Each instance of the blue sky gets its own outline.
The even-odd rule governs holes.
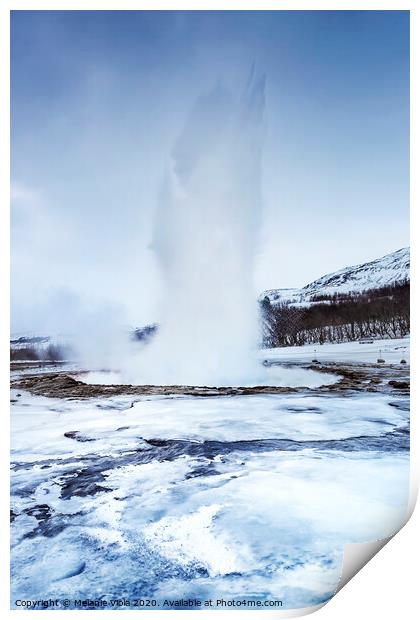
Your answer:
[[[120,304],[130,322],[152,321],[156,302],[154,258],[150,248],[159,183],[173,144],[197,96],[211,89],[219,78],[234,90],[242,88],[253,61],[267,76],[266,141],[263,166],[264,214],[260,250],[256,266],[256,289],[302,285],[329,271],[376,257],[409,244],[409,12],[400,11],[334,11],[220,12],[16,11],[12,13],[12,321],[15,329],[40,329],[54,308],[65,309],[70,298],[93,304]]]

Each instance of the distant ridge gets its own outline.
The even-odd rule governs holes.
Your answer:
[[[267,290],[260,295],[260,300],[267,298],[272,304],[289,303],[294,306],[305,306],[322,298],[359,293],[370,290],[407,282],[410,278],[410,247],[405,247],[372,261],[344,268],[321,277],[300,289],[286,289],[282,288]]]
[[[383,339],[404,337],[410,333],[410,257],[409,248],[403,248],[372,261],[344,268],[321,277],[300,289],[277,289],[266,291],[259,296],[263,329],[263,346],[272,347],[312,344],[334,343],[375,338]]]

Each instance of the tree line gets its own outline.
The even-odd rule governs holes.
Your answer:
[[[338,294],[331,296],[324,295],[311,298],[311,302],[306,305],[293,305],[289,302],[271,303],[268,297],[263,298],[260,303],[262,324],[262,344],[266,347],[277,347],[310,344],[317,344],[353,341],[368,337],[379,338],[394,338],[406,336],[410,331],[410,285],[408,280],[404,282],[358,293]]]

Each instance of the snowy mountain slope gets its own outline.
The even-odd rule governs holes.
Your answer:
[[[274,289],[265,291],[260,295],[260,300],[266,297],[273,303],[289,302],[294,305],[306,305],[313,301],[313,297],[332,296],[337,294],[360,293],[364,291],[406,281],[410,279],[410,259],[409,246],[372,261],[354,266],[346,267],[335,272],[323,276],[300,289]]]

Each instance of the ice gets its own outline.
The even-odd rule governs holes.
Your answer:
[[[76,442],[79,455],[105,449],[111,454],[123,445],[127,448],[135,448],[140,440],[154,438],[205,441],[234,441],[260,439],[287,439],[297,441],[320,440],[337,440],[353,437],[382,435],[400,427],[406,427],[408,421],[407,412],[389,405],[389,397],[376,394],[360,394],[351,398],[326,395],[302,396],[298,394],[282,395],[261,395],[228,397],[190,398],[184,397],[139,399],[136,403],[131,399],[99,399],[95,402],[63,403],[58,400],[42,398],[33,400],[24,393],[14,407],[14,452],[23,460],[39,459],[39,453],[56,458],[72,454]],[[77,432],[76,439],[65,437],[64,432]],[[109,407],[104,415],[103,404]]]
[[[404,397],[362,392],[348,396],[306,393],[205,398],[183,397],[117,397],[82,400],[51,399],[12,390],[12,513],[12,599],[154,597],[162,608],[163,599],[200,598],[282,599],[284,610],[328,601],[337,586],[345,543],[369,541],[391,535],[402,525],[406,516],[409,473],[409,457],[406,440],[409,417]],[[386,437],[394,438],[390,448]]]
[[[216,461],[214,475],[191,476],[203,463],[202,459],[181,457],[171,462],[155,462],[111,471],[105,483],[110,492],[92,499],[74,498],[73,514],[83,513],[80,521],[53,539],[37,537],[23,540],[13,552],[18,574],[14,582],[15,592],[24,597],[48,596],[54,592],[59,596],[93,596],[96,591],[113,596],[131,596],[140,589],[143,596],[158,598],[197,597],[248,597],[281,598],[286,608],[300,607],[325,600],[331,596],[340,578],[343,545],[348,542],[361,542],[392,535],[406,518],[408,456],[376,454],[328,452],[322,455],[311,449],[295,453],[277,451],[268,453],[231,453]],[[50,575],[62,574],[62,567],[55,572],[55,560],[47,572],[43,571],[45,553],[68,548],[72,551],[64,570],[74,570],[85,565],[84,571],[63,582]],[[54,509],[59,513],[64,500],[55,500]]]
[[[226,536],[222,532],[215,536],[214,531],[214,519],[219,513],[223,513],[224,506],[219,504],[203,505],[193,513],[182,516],[171,516],[162,518],[157,522],[145,527],[143,532],[146,542],[162,555],[172,561],[185,565],[201,563],[208,573],[210,577],[246,571],[248,567],[248,559],[244,552],[246,544],[239,550],[233,550]]]

